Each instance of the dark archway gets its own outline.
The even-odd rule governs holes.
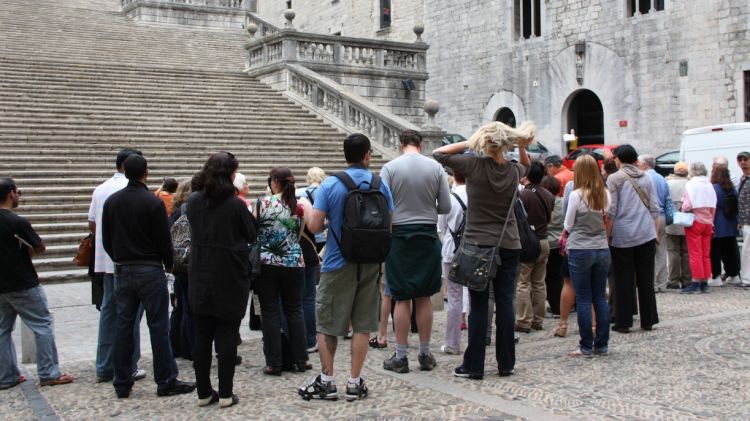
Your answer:
[[[585,89],[575,93],[568,108],[567,119],[567,133],[573,128],[578,138],[578,145],[595,144],[604,144],[604,128],[602,103],[594,92]]]
[[[510,108],[504,107],[497,112],[495,116],[495,120],[503,123],[511,127],[516,127],[516,119],[515,115]]]

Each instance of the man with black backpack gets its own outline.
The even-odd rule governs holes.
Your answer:
[[[350,401],[366,397],[368,390],[361,372],[368,349],[369,334],[378,329],[380,302],[379,280],[381,275],[380,268],[390,248],[390,234],[391,214],[394,209],[390,189],[379,177],[368,170],[372,150],[370,141],[365,135],[357,133],[347,137],[344,142],[344,154],[349,168],[324,180],[316,193],[312,214],[306,222],[313,233],[322,231],[327,217],[329,235],[321,271],[316,306],[318,341],[322,373],[297,391],[304,400],[315,399],[334,400],[338,398],[333,369],[338,337],[347,335],[350,323],[353,331],[351,345],[351,373],[346,385],[345,398]]]

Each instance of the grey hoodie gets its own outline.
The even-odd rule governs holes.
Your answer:
[[[607,186],[610,192],[612,202],[607,215],[613,222],[611,246],[619,248],[626,248],[638,246],[656,238],[655,221],[660,213],[657,197],[650,176],[633,165],[629,164],[622,164],[619,171],[609,176]],[[630,176],[646,194],[649,198],[649,206],[647,210],[636,191],[628,180]]]

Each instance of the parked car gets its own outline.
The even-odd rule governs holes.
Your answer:
[[[442,139],[442,144],[443,146],[467,140],[463,135],[457,134],[446,134]]]
[[[549,154],[548,149],[541,143],[537,141],[529,145],[526,149],[527,153],[531,160],[539,160],[543,161]],[[518,149],[517,146],[514,151],[506,153],[505,158],[514,162],[518,162],[519,158]]]
[[[576,148],[563,158],[563,165],[572,170],[576,159],[580,156],[591,153],[596,157],[598,165],[601,169],[603,158],[612,156],[612,151],[620,145],[613,145],[593,144],[591,145],[583,145]]]
[[[655,171],[665,177],[673,173],[675,164],[679,161],[679,150],[672,150],[656,157],[656,164]]]

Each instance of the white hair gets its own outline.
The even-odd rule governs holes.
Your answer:
[[[726,157],[722,156],[718,156],[714,157],[712,162],[714,166],[715,165],[722,166],[728,168],[728,161]]]
[[[702,162],[698,161],[694,162],[692,162],[689,167],[689,175],[690,177],[701,176],[705,176],[707,175],[707,171],[706,167]]]
[[[238,172],[237,172],[234,179],[233,184],[236,189],[241,192],[245,186],[246,182],[246,178],[242,173]]]
[[[656,166],[656,160],[655,156],[648,154],[643,154],[638,157],[638,160],[642,163],[647,167],[653,170]]]

